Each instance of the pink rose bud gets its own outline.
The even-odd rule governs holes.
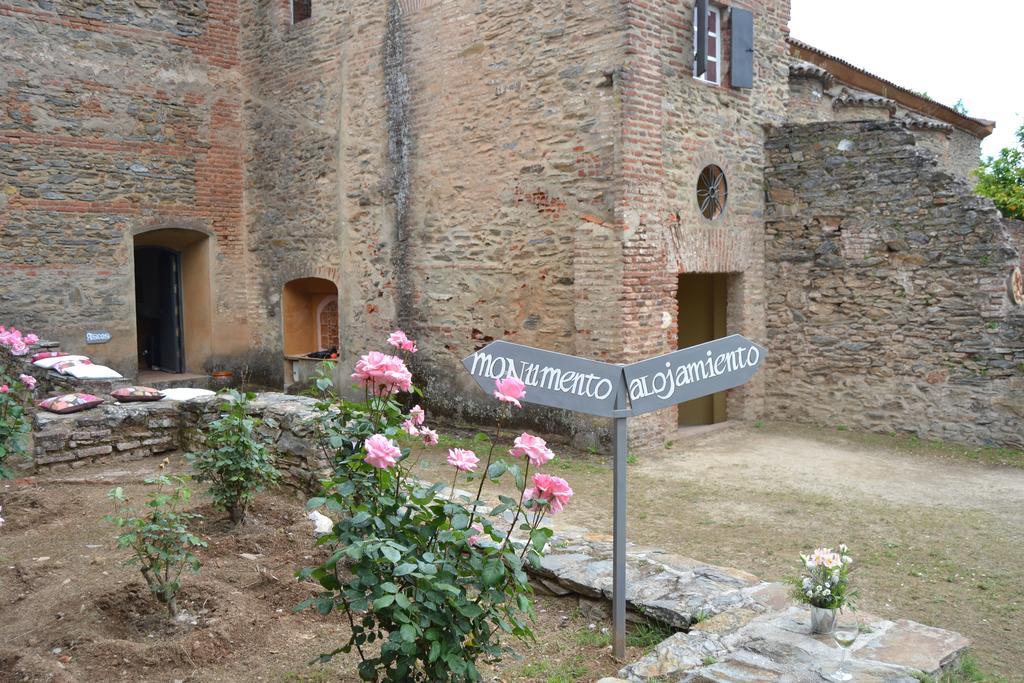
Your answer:
[[[383,435],[378,434],[373,436],[366,440],[365,447],[367,454],[364,460],[373,467],[380,469],[387,469],[396,465],[401,456],[401,450]]]
[[[447,460],[448,464],[454,467],[461,472],[471,472],[475,470],[480,460],[473,451],[469,450],[454,448],[456,449],[449,449]]]
[[[416,353],[417,349],[415,341],[411,340],[402,330],[396,330],[388,337],[387,343],[398,349],[412,353]]]
[[[554,455],[551,449],[547,447],[545,439],[525,433],[524,433],[515,439],[514,446],[509,452],[514,457],[527,457],[532,465],[539,467],[553,459]]]
[[[436,431],[433,430],[426,427],[420,427],[420,434],[423,438],[424,444],[429,446],[436,445],[439,441],[439,437]]]
[[[521,407],[519,400],[525,396],[525,384],[517,378],[513,377],[507,377],[496,381],[495,386],[494,397],[500,401],[513,404],[517,407]]]

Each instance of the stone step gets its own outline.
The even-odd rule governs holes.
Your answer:
[[[183,373],[178,374],[149,370],[139,371],[139,373],[135,380],[135,384],[162,390],[164,389],[179,388],[217,389],[211,377],[205,374]]]

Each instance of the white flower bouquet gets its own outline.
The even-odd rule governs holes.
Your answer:
[[[794,597],[800,602],[824,609],[840,609],[852,603],[855,593],[850,581],[853,560],[846,545],[841,543],[836,552],[831,548],[818,548],[808,555],[801,554],[802,568],[801,574],[794,582]]]

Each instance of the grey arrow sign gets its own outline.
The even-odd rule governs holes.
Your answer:
[[[532,403],[604,417],[614,416],[616,398],[622,379],[622,366],[576,357],[499,340],[472,354],[463,360],[463,364],[481,388],[489,394],[493,392],[496,380],[510,376],[518,377],[526,386],[525,401]]]
[[[741,385],[751,378],[768,354],[765,348],[739,335],[734,335],[627,366],[608,364],[502,341],[494,342],[464,359],[463,363],[480,387],[489,394],[493,392],[496,380],[510,376],[519,377],[526,386],[525,401],[595,415],[615,418],[613,430],[614,454],[613,498],[614,503],[613,588],[613,654],[621,660],[625,654],[626,594],[626,493],[627,417],[653,411]]]
[[[638,415],[739,386],[750,380],[767,355],[767,349],[738,334],[723,338],[629,365],[624,368],[631,407],[631,415]]]

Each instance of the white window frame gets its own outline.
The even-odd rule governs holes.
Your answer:
[[[714,54],[709,53],[707,56],[707,62],[715,64],[716,78],[713,80],[707,78],[706,75],[698,76],[696,72],[696,64],[694,61],[693,72],[693,77],[698,80],[713,84],[720,85],[722,80],[721,56],[722,50],[722,42],[721,38],[722,30],[722,18],[720,9],[709,4],[708,9],[709,13],[715,16],[716,32],[708,31],[708,38],[714,37],[716,50]],[[696,32],[698,28],[697,3],[695,3],[693,12],[694,52],[694,57],[696,57],[697,47],[697,37]]]

